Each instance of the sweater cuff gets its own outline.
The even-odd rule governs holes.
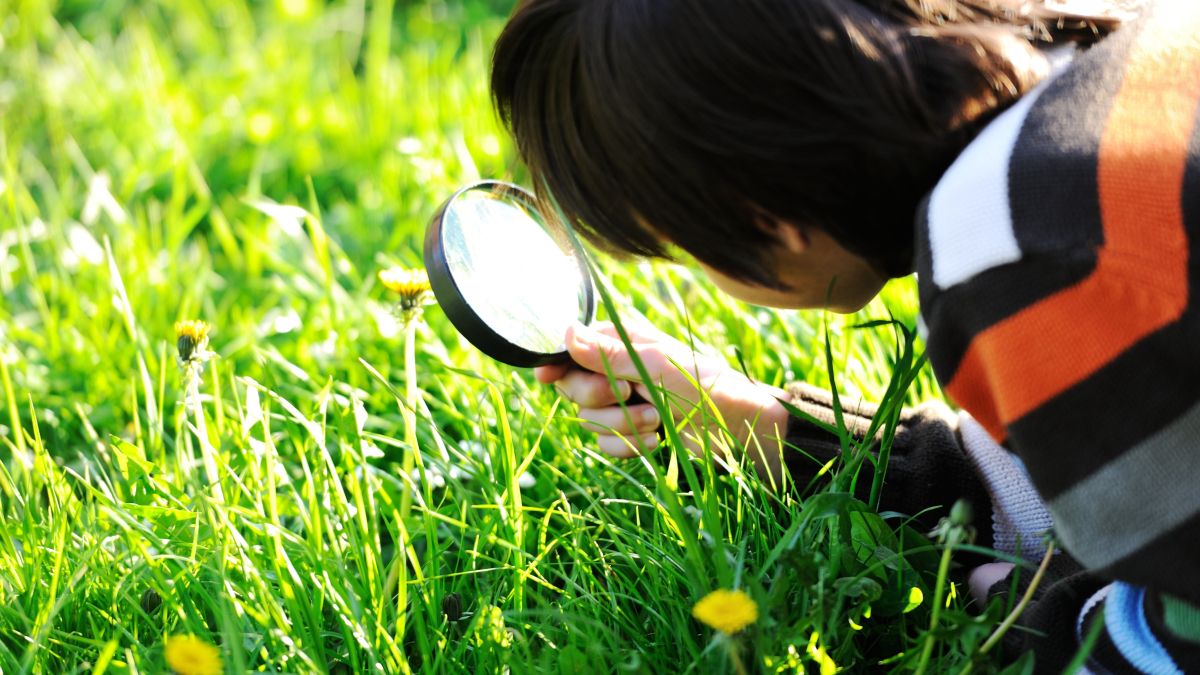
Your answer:
[[[1053,520],[1017,457],[996,443],[987,431],[965,412],[961,412],[959,418],[959,431],[963,448],[972,466],[980,476],[991,498],[993,509],[993,548],[999,551],[1020,556],[1028,560],[1040,560],[1045,550],[1043,535],[1053,527]]]
[[[1116,581],[1106,601],[1105,626],[1113,642],[1123,657],[1141,672],[1183,675],[1183,671],[1176,665],[1171,656],[1151,630],[1144,608],[1146,590]]]
[[[1089,665],[1103,672],[1119,673],[1150,673],[1156,675],[1182,675],[1195,670],[1200,663],[1200,655],[1195,644],[1180,641],[1167,632],[1159,621],[1162,608],[1160,603],[1150,601],[1154,596],[1143,588],[1117,581],[1110,584],[1092,596],[1083,606],[1077,626],[1077,634],[1080,639],[1097,620],[1103,607],[1103,628],[1098,642],[1089,659]]]

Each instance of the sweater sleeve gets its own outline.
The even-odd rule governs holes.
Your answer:
[[[1052,526],[1051,517],[1018,458],[999,444],[966,412],[955,413],[939,401],[927,401],[919,406],[902,411],[885,479],[881,509],[908,514],[920,514],[917,521],[930,530],[958,499],[964,499],[972,506],[979,543],[1035,562],[1045,550],[1045,536]],[[786,461],[794,480],[807,481],[840,451],[839,439],[812,422],[793,416],[788,426],[788,444],[793,450]],[[832,426],[835,422],[830,392],[797,382],[788,387],[791,403],[821,423]],[[876,406],[859,402],[844,402],[843,418],[849,432],[861,442],[878,410]],[[875,469],[867,465],[858,485],[864,499]]]
[[[991,499],[980,474],[973,467],[959,436],[959,418],[943,402],[929,401],[914,408],[906,408],[901,412],[885,473],[879,508],[913,517],[918,528],[931,531],[959,499],[971,504],[978,540],[985,544],[992,544]],[[835,424],[831,393],[810,385],[797,383],[788,386],[791,403],[815,421],[793,416],[789,421],[786,440],[789,450],[784,460],[794,483],[802,487],[815,477],[825,464],[840,454],[839,438],[824,428]],[[843,419],[849,433],[861,442],[865,437],[878,410],[876,405],[841,398]],[[863,465],[856,484],[856,496],[865,501],[869,496],[876,468],[869,462]],[[869,446],[876,453],[877,443]]]

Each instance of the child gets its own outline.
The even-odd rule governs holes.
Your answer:
[[[496,45],[491,90],[542,195],[552,197],[584,234],[616,251],[663,257],[672,245],[687,253],[730,295],[758,304],[853,311],[869,301],[888,279],[917,271],[929,358],[948,395],[967,412],[956,420],[927,410],[910,417],[884,491],[913,513],[964,496],[992,510],[991,538],[999,549],[1039,558],[1037,534],[1052,525],[1067,551],[1092,571],[1052,584],[1024,619],[1047,638],[1028,637],[1043,672],[1063,667],[1091,622],[1102,616],[1106,627],[1092,665],[1115,672],[1200,672],[1200,460],[1200,304],[1190,291],[1200,288],[1200,2],[1160,0],[1122,26],[1112,17],[1072,15],[1032,0],[529,0],[520,5]],[[570,331],[567,348],[585,370],[543,367],[538,378],[557,385],[601,431],[600,447],[616,455],[633,451],[621,436],[652,442],[659,421],[644,403],[625,413],[616,403],[641,386],[610,326]],[[746,380],[721,362],[696,360],[693,373],[734,427],[811,450],[820,443],[812,427],[789,417],[776,398],[790,395]],[[635,335],[634,346],[663,386],[685,397],[693,385],[671,373],[670,357],[692,364],[691,352],[648,328]],[[973,574],[973,586],[986,587],[1006,571],[991,564]],[[624,384],[608,388],[601,353]],[[780,462],[758,457],[759,469],[776,478]],[[798,387],[792,399],[819,408],[811,393]]]

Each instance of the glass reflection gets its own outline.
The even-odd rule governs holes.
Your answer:
[[[586,320],[585,286],[579,262],[545,230],[539,218],[518,204],[484,191],[462,193],[449,205],[443,219],[443,239],[445,256],[450,272],[464,299],[480,318],[502,337],[523,348],[537,353],[555,353],[565,350],[564,334],[573,322]]]

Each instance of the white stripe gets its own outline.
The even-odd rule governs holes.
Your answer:
[[[1022,256],[1013,231],[1009,198],[1009,166],[1015,144],[1029,111],[1044,88],[1044,84],[1027,94],[1016,104],[989,124],[959,156],[932,191],[928,211],[928,223],[934,285],[944,289],[963,282],[989,268],[1018,260]]]
[[[1089,613],[1096,605],[1105,600],[1116,582],[1104,586],[1086,600],[1076,619],[1076,633],[1077,641],[1082,643],[1084,636],[1084,627],[1083,623]]]

